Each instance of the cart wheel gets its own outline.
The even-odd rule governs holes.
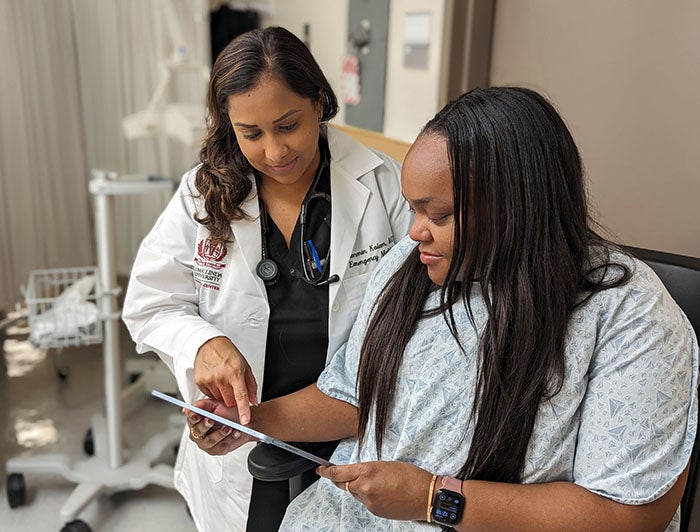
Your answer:
[[[68,368],[66,367],[60,367],[56,370],[58,378],[61,382],[65,382],[67,379],[70,373]]]
[[[61,532],[90,532],[92,530],[88,524],[83,521],[78,519],[67,523],[62,527]]]
[[[11,474],[7,476],[6,485],[7,497],[11,509],[26,505],[26,486],[23,474]]]
[[[89,428],[86,432],[83,442],[83,449],[85,453],[90,456],[94,456],[94,441],[92,428]]]

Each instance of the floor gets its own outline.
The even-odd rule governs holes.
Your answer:
[[[7,497],[5,463],[8,458],[38,455],[44,453],[65,453],[85,458],[84,441],[93,414],[103,412],[104,400],[102,345],[66,348],[62,350],[34,348],[27,340],[28,331],[25,320],[20,319],[0,334],[3,355],[0,359],[0,421],[3,428],[0,439],[0,477],[1,482],[0,528],[3,532],[60,531],[65,524],[58,511],[76,486],[61,476],[33,473],[24,475],[27,489],[26,505],[11,510]],[[107,532],[165,530],[172,532],[193,532],[195,528],[182,499],[174,490],[158,486],[150,486],[137,491],[122,491],[110,496],[102,495],[78,516],[94,531]],[[126,448],[136,449],[152,435],[164,430],[173,422],[173,407],[144,394],[141,410],[124,423],[123,429]],[[133,345],[123,330],[120,336],[120,349],[126,358],[133,350]],[[163,463],[173,464],[174,450],[164,456]],[[68,374],[64,380],[59,377],[59,369]]]

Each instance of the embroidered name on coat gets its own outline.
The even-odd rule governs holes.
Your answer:
[[[374,243],[354,251],[350,256],[348,268],[353,268],[361,266],[365,266],[370,263],[376,262],[390,250],[394,243],[393,235],[389,235],[385,241]]]

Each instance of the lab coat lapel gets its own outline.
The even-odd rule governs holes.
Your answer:
[[[358,180],[382,164],[381,159],[361,144],[329,127],[327,133],[331,157],[331,187],[332,209],[331,234],[331,274],[338,274],[343,280],[369,198],[370,190]],[[329,288],[329,301],[331,308],[340,288],[340,283],[332,283]]]
[[[369,198],[369,190],[352,176],[347,175],[342,168],[332,170],[341,178],[334,180],[331,189],[332,204],[331,237],[332,248],[331,255],[331,274],[337,273],[343,280],[351,254],[357,237],[357,232]],[[339,283],[331,283],[329,290],[330,305],[332,305],[337,295],[340,285]]]
[[[246,213],[246,217],[231,224],[234,241],[240,248],[243,258],[247,266],[247,271],[251,272],[250,278],[246,280],[241,279],[236,282],[248,284],[252,283],[256,285],[260,296],[267,299],[267,295],[263,281],[254,273],[257,265],[261,259],[262,255],[261,229],[259,204],[257,196],[257,189],[253,181],[253,187],[249,195],[241,205],[242,210]]]

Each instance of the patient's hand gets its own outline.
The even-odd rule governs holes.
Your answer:
[[[334,465],[329,467],[319,466],[316,472],[321,476],[329,479],[340,489],[346,491],[363,504],[375,515],[389,519],[412,520],[426,520],[426,502],[432,474],[412,464],[395,461],[376,461],[342,465]]]
[[[197,444],[200,449],[211,455],[224,455],[236,449],[246,443],[255,439],[252,437],[209,419],[189,410],[185,410],[186,417],[190,434],[190,440]],[[194,406],[213,413],[230,420],[238,422],[238,413],[236,407],[227,407],[224,403],[211,399],[204,399],[194,403]]]

